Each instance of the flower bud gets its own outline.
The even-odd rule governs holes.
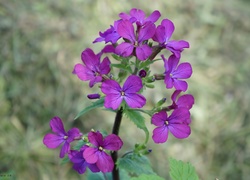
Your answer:
[[[90,99],[99,99],[100,98],[100,94],[89,94],[86,96]]]
[[[139,76],[142,78],[146,77],[147,73],[145,70],[140,70],[139,72]]]

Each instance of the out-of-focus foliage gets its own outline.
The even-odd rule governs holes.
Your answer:
[[[78,120],[73,122],[74,117],[85,107],[92,103],[85,97],[89,93],[97,90],[89,89],[87,84],[80,81],[71,73],[75,63],[80,62],[81,51],[88,47],[93,48],[96,53],[102,48],[102,43],[94,45],[90,43],[98,36],[98,31],[103,31],[118,18],[118,13],[127,12],[133,7],[141,8],[149,14],[154,10],[158,9],[161,13],[163,18],[170,18],[175,23],[176,29],[173,39],[184,39],[190,42],[191,48],[184,51],[181,60],[193,63],[193,75],[189,82],[189,92],[195,96],[196,103],[192,111],[193,116],[192,131],[190,138],[183,140],[178,140],[170,137],[168,142],[162,145],[155,145],[151,140],[149,148],[153,149],[149,157],[155,171],[164,178],[168,177],[168,157],[172,156],[178,159],[191,162],[196,169],[201,179],[249,179],[250,159],[250,110],[250,75],[249,71],[250,63],[250,20],[250,2],[246,0],[217,0],[156,1],[146,0],[141,1],[111,0],[96,1],[84,0],[55,1],[49,0],[40,1],[26,0],[1,0],[0,5],[0,132],[0,172],[6,172],[12,170],[19,179],[62,179],[78,179],[83,178],[72,170],[70,164],[60,165],[59,150],[49,150],[42,143],[43,136],[49,131],[49,120],[54,116],[60,116],[64,121],[66,130],[73,126],[77,126],[85,133],[92,128],[110,130],[114,117],[113,113],[94,110]],[[123,121],[124,126],[120,131],[125,141],[124,152],[133,146],[137,141],[135,137],[142,137],[138,141],[143,139],[143,131],[139,130],[125,117]],[[167,90],[162,85],[154,95],[149,93],[148,106],[156,102],[166,95]]]

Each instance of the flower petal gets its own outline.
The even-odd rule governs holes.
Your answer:
[[[76,64],[73,71],[73,74],[76,74],[80,80],[85,81],[90,80],[90,79],[94,78],[94,75],[93,71],[92,71],[85,66],[81,64]]]
[[[146,18],[145,21],[150,21],[154,23],[155,22],[159,19],[161,15],[159,11],[157,10],[156,10],[152,13],[151,14],[151,15]]]
[[[84,50],[81,55],[81,58],[83,62],[86,66],[87,67],[92,70],[97,66],[99,66],[100,62],[100,60],[90,48],[88,48]]]
[[[70,151],[70,144],[67,142],[65,142],[62,147],[60,153],[59,157],[62,158],[66,155],[65,154],[69,153]]]
[[[44,145],[45,145],[49,148],[53,148],[52,149],[56,148],[62,143],[65,141],[63,137],[64,136],[61,136],[53,134],[46,134],[44,137],[43,141]]]
[[[173,33],[175,28],[173,22],[168,19],[163,19],[161,23],[162,27],[163,25],[165,29],[165,38],[167,42],[171,37]]]
[[[116,151],[121,149],[121,148],[123,144],[123,143],[119,136],[118,136],[114,134],[111,134],[109,135],[104,138],[103,147],[104,148],[108,150]]]
[[[100,72],[103,76],[103,74],[108,74],[110,71],[110,61],[108,57],[105,57],[100,65]]]
[[[132,24],[129,20],[124,20],[120,22],[119,23],[117,27],[117,31],[120,36],[129,40],[132,42],[135,42],[135,37],[134,28]]]
[[[130,43],[122,42],[124,43],[119,44],[116,48],[115,50],[116,54],[120,55],[124,57],[127,57],[131,55],[134,49],[134,45]]]
[[[52,118],[50,121],[50,126],[53,132],[58,134],[59,135],[63,136],[66,135],[66,134],[63,123],[62,122],[60,118],[56,116],[57,117]]]
[[[138,21],[142,23],[145,17],[145,15],[144,11],[143,11],[139,9],[134,8],[130,10],[130,14],[131,16],[136,18],[137,20]]]
[[[160,126],[162,127],[158,127],[153,130],[153,135],[152,137],[155,143],[163,143],[167,141],[168,137],[168,130],[167,126]]]
[[[156,26],[158,27],[156,28],[154,36],[152,38],[153,40],[160,43],[160,44],[165,43],[165,30],[164,26],[158,25],[160,26]]]
[[[98,131],[96,132],[92,132],[92,131],[88,133],[88,139],[90,143],[97,147],[102,146],[103,144],[103,138],[102,134]]]
[[[126,93],[124,97],[124,99],[128,105],[129,107],[134,108],[139,108],[143,107],[146,103],[146,98],[143,96],[139,94],[131,93]]]
[[[119,107],[122,102],[123,98],[121,95],[122,94],[110,94],[106,95],[106,96],[104,100],[104,104],[105,108],[113,108],[111,109],[115,110]]]
[[[173,78],[187,79],[188,78],[192,75],[192,69],[191,64],[186,62],[187,63],[181,63],[173,73]]]
[[[135,93],[141,90],[142,86],[143,86],[141,78],[137,77],[139,76],[134,75],[130,75],[126,80],[123,86],[122,90],[126,93]]]
[[[152,122],[151,120],[152,124],[153,124],[157,126],[163,126],[165,124],[165,120],[166,121],[168,116],[166,112],[165,111],[161,111],[157,113],[155,113],[152,117]]]
[[[166,87],[167,89],[171,89],[172,88],[174,84],[173,85],[174,81],[172,77],[171,78],[170,72],[169,72],[165,74],[164,82],[166,85]]]
[[[80,130],[77,128],[73,128],[68,131],[68,135],[67,142],[69,143],[75,140],[74,139],[74,138],[82,136],[81,135]]]
[[[194,103],[194,97],[190,94],[187,94],[180,96],[177,102],[175,103],[179,106],[177,107],[183,107],[189,109],[191,109]]]
[[[143,61],[145,60],[151,55],[152,51],[152,50],[148,45],[144,44],[144,45],[137,46],[136,49],[136,55],[139,60]]]
[[[180,80],[174,79],[174,86],[176,90],[182,90],[184,92],[187,90],[188,86],[187,82]]]
[[[138,35],[138,43],[142,43],[142,42],[151,38],[151,36],[152,38],[155,32],[155,28],[156,29],[154,24],[152,22],[148,22],[142,27],[141,28]]]
[[[181,139],[186,138],[191,134],[191,130],[189,126],[186,124],[172,124],[168,126],[169,129],[172,134],[177,138]]]
[[[114,163],[112,159],[108,154],[103,151],[102,151],[98,153],[98,159],[96,163],[97,167],[99,168],[101,172],[106,173],[106,172],[110,172],[112,171],[114,167]]]
[[[89,147],[85,149],[83,153],[83,156],[86,161],[91,164],[93,164],[97,162],[98,158],[98,151],[99,153],[98,149],[91,147]]]
[[[169,124],[181,124],[187,121],[187,119],[190,119],[190,113],[188,109],[184,108],[177,108],[177,110],[176,108],[168,118]]]
[[[181,92],[181,90],[175,90],[171,97],[172,101],[175,102],[176,102],[177,97]]]
[[[104,94],[108,95],[109,94],[115,94],[119,95],[122,89],[118,83],[119,82],[117,82],[114,80],[105,80],[101,85],[101,90]]]

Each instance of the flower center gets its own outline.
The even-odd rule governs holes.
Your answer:
[[[165,124],[168,125],[170,123],[167,121],[165,121]]]
[[[121,91],[121,96],[125,96],[125,92],[123,91]]]
[[[103,151],[103,147],[99,146],[98,150],[99,149],[101,151]]]
[[[64,140],[66,140],[68,137],[69,136],[64,136]]]

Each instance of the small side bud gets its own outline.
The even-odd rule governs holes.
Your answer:
[[[145,70],[140,70],[139,72],[139,76],[142,78],[146,77],[147,73]]]
[[[165,103],[166,102],[166,98],[162,98],[161,100],[156,103],[155,107],[159,107]]]
[[[99,99],[100,98],[100,94],[89,94],[86,96],[90,99]]]

